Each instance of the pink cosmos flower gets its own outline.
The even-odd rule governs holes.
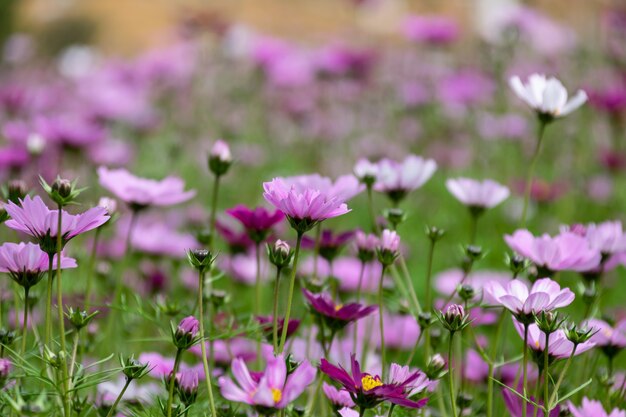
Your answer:
[[[626,235],[623,230],[621,221],[608,221],[597,224],[590,224],[586,226],[586,232],[584,236],[588,241],[592,249],[599,251],[602,255],[607,256],[626,251]]]
[[[276,178],[269,182],[263,183],[264,191],[264,198],[287,216],[288,219],[293,228],[302,233],[309,230],[321,221],[348,213],[350,211],[345,203],[343,199],[334,194],[330,194],[328,190],[303,187],[298,187],[295,185],[289,185],[284,179]]]
[[[601,258],[600,252],[592,248],[585,238],[570,232],[562,233],[554,237],[545,234],[539,237],[535,237],[527,230],[516,230],[512,235],[505,235],[505,240],[509,247],[517,253],[533,262],[538,267],[550,271],[570,270],[577,271],[586,271],[594,269],[600,264]]]
[[[548,278],[537,280],[529,290],[526,284],[517,280],[512,280],[506,286],[496,281],[485,284],[484,291],[486,301],[491,304],[499,304],[511,311],[514,315],[522,317],[527,317],[542,311],[549,311],[566,306],[572,303],[575,297],[573,292],[567,288],[562,289],[558,283]]]
[[[575,407],[573,403],[569,402],[568,406],[570,411],[574,417],[626,417],[626,411],[616,408],[615,408],[609,413],[606,412],[601,402],[596,400],[591,400],[586,397],[584,397],[580,406],[581,407]]]
[[[8,242],[0,245],[0,272],[9,273],[12,278],[21,285],[31,283],[40,279],[42,274],[48,271],[49,265],[49,255],[42,251],[38,244],[28,243],[14,243]],[[76,268],[77,264],[75,259],[66,257],[62,255],[60,267],[63,269]],[[57,263],[57,255],[55,254],[53,260],[52,268],[55,268]]]
[[[210,157],[218,158],[221,162],[232,162],[232,157],[231,153],[230,148],[226,142],[222,140],[217,140],[213,145],[210,151]]]
[[[600,319],[589,319],[584,324],[585,327],[589,329],[594,329],[595,334],[590,339],[590,341],[601,347],[604,347],[621,349],[626,347],[626,319],[619,322],[614,326]]]
[[[377,164],[371,162],[367,159],[360,159],[355,165],[353,171],[356,178],[361,182],[367,182],[374,181],[377,177],[379,169]]]
[[[282,178],[285,182],[296,187],[299,192],[303,192],[307,189],[313,189],[323,191],[328,195],[336,197],[343,201],[347,201],[364,191],[365,187],[357,181],[355,177],[351,175],[344,175],[340,176],[334,181],[330,178],[322,176],[318,174],[309,174]]]
[[[284,217],[284,214],[278,210],[273,213],[263,207],[258,207],[251,209],[241,204],[225,211],[226,213],[238,220],[243,226],[252,240],[256,242],[260,242],[264,240],[272,227],[282,221]]]
[[[355,405],[348,391],[342,389],[338,389],[333,386],[323,382],[322,389],[324,393],[328,399],[335,408],[354,407]]]
[[[382,251],[388,251],[394,253],[398,253],[400,246],[400,237],[396,231],[385,229],[382,233],[380,240],[377,247],[377,250]]]
[[[561,359],[566,359],[570,357],[574,348],[574,343],[567,339],[565,333],[561,328],[555,332],[550,334],[548,346],[548,354],[550,362]],[[528,326],[528,334],[527,345],[538,358],[542,358],[546,347],[545,333],[540,330],[537,325],[533,323]],[[590,340],[577,345],[575,355],[583,353],[595,347],[595,343]],[[524,338],[524,325],[513,318],[514,326],[517,332],[522,339]]]
[[[529,77],[527,84],[523,84],[519,77],[512,77],[509,82],[511,87],[519,98],[520,98],[539,114],[553,118],[565,116],[572,112],[584,104],[587,100],[587,94],[579,89],[575,96],[568,101],[568,95],[567,91],[561,82],[554,77],[548,78],[544,75],[538,74],[534,74]]]
[[[336,305],[329,293],[314,294],[305,289],[301,289],[311,308],[313,313],[318,315],[325,320],[326,324],[331,328],[336,330],[342,328],[351,322],[358,320],[371,314],[379,308],[373,305],[367,306],[358,303],[338,304]]]
[[[506,407],[509,412],[511,417],[523,417],[523,408],[525,404],[528,412],[524,415],[531,416],[535,416],[535,407],[531,402],[527,403],[524,401],[516,394],[507,389],[503,389],[502,393]],[[560,414],[560,407],[558,406],[550,412],[548,417],[558,417]],[[543,409],[539,408],[536,413],[537,417],[544,417]],[[535,397],[531,396],[530,399],[534,402],[542,406],[542,401],[536,399]]]
[[[5,223],[10,228],[25,233],[38,239],[41,249],[48,253],[56,253],[56,240],[58,232],[58,210],[50,210],[38,195],[33,198],[27,195],[18,205],[10,201],[4,206],[11,219]],[[61,232],[63,246],[70,240],[80,234],[96,228],[105,223],[110,217],[105,209],[101,207],[94,207],[81,214],[73,215],[62,210],[61,215],[62,219]]]
[[[102,165],[98,170],[99,181],[101,185],[112,193],[118,198],[136,209],[140,209],[150,206],[168,206],[178,204],[187,201],[195,196],[195,190],[184,191],[184,183],[182,179],[175,177],[168,177],[160,181],[135,176],[123,168],[110,170]]]
[[[317,371],[305,360],[288,376],[284,357],[280,355],[269,360],[263,374],[251,373],[242,359],[234,359],[231,368],[236,383],[229,377],[222,377],[218,380],[223,398],[231,401],[244,403],[262,409],[283,409],[303,393],[306,388],[314,379]]]
[[[510,194],[508,187],[502,185],[492,180],[487,179],[482,181],[466,178],[459,178],[455,179],[447,179],[446,186],[449,192],[458,200],[463,204],[471,208],[488,209],[496,206],[508,198]]]
[[[374,186],[374,190],[385,193],[394,201],[398,202],[404,198],[409,192],[420,187],[432,177],[437,167],[436,162],[431,159],[427,159],[414,155],[409,155],[401,162],[388,159],[381,160],[378,164],[378,172],[377,181]]]

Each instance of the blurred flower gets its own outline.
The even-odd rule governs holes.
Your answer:
[[[273,316],[256,316],[255,319],[260,325],[262,331],[268,341],[271,342],[273,337]],[[300,325],[300,320],[294,319],[290,319],[287,330],[287,339],[296,333]],[[283,328],[285,320],[279,317],[277,320],[277,334],[281,335]]]
[[[591,329],[593,334],[589,340],[593,343],[600,347],[606,347],[610,349],[616,349],[618,350],[626,347],[626,321],[622,320],[613,326],[603,320],[597,319],[588,319],[583,324],[584,328]]]
[[[585,103],[587,99],[587,94],[579,89],[575,96],[568,101],[568,95],[567,91],[560,81],[553,77],[547,79],[544,75],[534,74],[529,77],[527,84],[523,84],[520,78],[516,76],[511,78],[509,82],[511,87],[519,98],[524,101],[542,117],[554,118],[565,116],[572,112]]]
[[[450,296],[456,292],[457,288],[462,281],[472,287],[476,293],[475,300],[483,298],[483,289],[489,282],[494,281],[504,285],[508,284],[511,279],[510,273],[490,270],[473,270],[467,275],[460,269],[455,268],[443,271],[436,275],[434,279],[434,285],[438,292],[445,296]]]
[[[322,258],[333,261],[343,248],[353,237],[356,232],[350,231],[339,233],[335,233],[330,229],[324,229],[322,232],[319,241],[304,235],[302,242],[302,247],[312,249],[318,246],[319,250],[319,254]]]
[[[508,388],[503,388],[502,393],[506,407],[511,416],[512,417],[522,417],[523,415],[534,416],[536,412],[536,417],[544,417],[544,412],[542,408],[535,410],[535,406],[529,402],[528,403],[521,398],[515,393],[511,392]],[[557,405],[549,414],[549,417],[559,417],[560,413],[560,406]],[[542,406],[542,402],[534,397],[530,396],[530,400]],[[526,415],[523,412],[523,408],[525,404],[527,409]]]
[[[208,161],[209,167],[211,171],[214,175],[219,176],[223,175],[227,172],[230,167],[232,163],[232,157],[230,149],[227,143],[222,140],[217,140],[213,145],[209,153]]]
[[[258,207],[251,209],[241,204],[225,211],[226,213],[240,221],[248,233],[251,239],[257,243],[263,241],[267,236],[271,228],[283,220],[284,214],[280,211],[275,211],[272,213],[264,207]]]
[[[358,320],[371,314],[377,310],[378,306],[365,306],[358,303],[340,304],[335,304],[329,294],[324,293],[320,294],[314,294],[305,289],[301,289],[310,306],[313,313],[320,316],[330,328],[336,331],[344,327],[351,322]]]
[[[586,397],[583,397],[580,407],[576,407],[571,401],[568,402],[569,410],[572,414],[573,417],[626,417],[626,411],[616,408],[615,408],[609,413],[606,412],[603,405],[601,401],[595,400],[591,400]]]
[[[570,357],[574,348],[574,343],[568,340],[563,330],[560,329],[549,335],[548,354],[550,363],[560,359],[566,359]],[[527,345],[536,356],[539,361],[543,360],[544,351],[546,347],[545,333],[540,330],[535,323],[528,325],[528,336]],[[575,353],[577,355],[581,354],[595,347],[595,343],[588,341],[577,345]],[[514,326],[517,332],[522,339],[524,338],[524,325],[518,321],[514,319]]]
[[[37,244],[23,242],[18,244],[8,242],[0,245],[0,272],[8,273],[15,282],[24,287],[30,287],[38,283],[49,268],[49,255],[43,251]],[[64,269],[77,267],[76,259],[65,257],[62,253],[60,267]],[[58,256],[54,254],[52,267],[56,268]]]
[[[445,16],[418,16],[414,15],[407,18],[404,22],[402,28],[405,36],[411,41],[435,45],[445,45],[451,43],[457,39],[460,31],[457,23]]]
[[[386,193],[392,201],[397,202],[401,201],[408,193],[420,187],[431,178],[437,167],[435,160],[427,159],[413,155],[409,155],[401,162],[385,159],[381,160],[378,164],[378,174],[374,189],[380,192]]]
[[[489,209],[496,206],[509,197],[510,193],[508,188],[492,180],[488,179],[481,181],[461,177],[456,179],[447,179],[446,186],[449,192],[458,200],[463,204],[471,208]]]
[[[343,389],[339,390],[333,386],[323,382],[322,389],[325,395],[335,409],[346,407],[354,407],[355,405],[351,397],[349,392]]]

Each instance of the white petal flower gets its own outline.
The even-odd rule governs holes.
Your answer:
[[[584,104],[587,100],[587,95],[584,91],[580,90],[568,101],[568,92],[560,81],[553,77],[547,78],[543,75],[537,74],[532,74],[525,85],[518,76],[510,78],[509,84],[518,97],[520,98],[541,115],[548,116],[552,118],[562,117],[572,112]]]

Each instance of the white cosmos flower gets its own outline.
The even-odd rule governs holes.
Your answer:
[[[548,78],[544,75],[538,74],[532,74],[525,85],[519,77],[515,76],[511,78],[509,82],[510,86],[519,98],[526,102],[529,106],[541,114],[553,117],[562,117],[572,112],[584,104],[587,100],[587,95],[583,90],[578,90],[574,96],[569,100],[567,91],[561,82],[557,79],[553,77]]]

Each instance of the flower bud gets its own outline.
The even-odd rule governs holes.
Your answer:
[[[436,242],[442,238],[445,234],[445,230],[437,228],[438,227],[432,226],[426,226],[425,229],[425,233],[431,242]]]
[[[475,290],[474,289],[471,285],[467,284],[462,284],[458,289],[458,293],[460,297],[463,301],[468,301],[474,298],[475,294]]]
[[[357,179],[368,187],[371,187],[377,179],[379,169],[377,164],[373,163],[366,159],[360,159],[356,164],[354,168],[354,174]]]
[[[44,361],[49,364],[52,368],[59,369],[62,364],[62,360],[63,359],[58,356],[62,356],[60,351],[58,355],[52,351],[46,346],[44,346]]]
[[[399,208],[393,208],[384,210],[383,214],[385,218],[393,227],[393,229],[397,229],[397,227],[405,221],[407,217],[405,211]]]
[[[440,311],[438,317],[440,321],[445,328],[452,333],[459,331],[461,331],[469,324],[468,317],[465,312],[463,306],[456,304],[451,304],[443,315]]]
[[[185,370],[178,373],[175,381],[178,395],[181,401],[187,408],[191,405],[196,401],[198,390],[198,375],[195,370],[189,369],[191,370]]]
[[[209,250],[203,249],[198,249],[194,250],[188,250],[187,253],[188,260],[192,267],[193,267],[200,272],[206,272],[210,270],[215,258]]]
[[[10,217],[6,211],[4,202],[0,201],[0,224],[4,223],[5,221],[9,220]]]
[[[535,316],[535,322],[539,329],[546,334],[551,334],[557,331],[561,326],[565,319],[559,319],[558,312],[549,312],[543,311]]]
[[[0,358],[0,388],[4,387],[9,376],[10,372],[12,368],[12,364],[9,359],[5,358]]]
[[[360,230],[357,230],[355,234],[355,244],[358,252],[357,257],[363,262],[369,262],[373,260],[376,252],[376,248],[379,242],[378,237],[374,234],[367,234]]]
[[[28,189],[25,182],[21,180],[12,180],[8,182],[6,189],[5,196],[7,200],[12,202],[15,204],[19,204],[19,200],[24,198],[28,191]]]
[[[473,401],[473,396],[469,394],[465,393],[460,393],[457,395],[456,402],[459,409],[464,410],[471,406],[471,405]]]
[[[50,185],[42,178],[40,176],[40,181],[42,186],[50,198],[61,207],[69,204],[73,202],[84,189],[77,189],[73,183],[66,179],[63,179],[59,177]]]
[[[192,316],[188,316],[180,321],[175,331],[174,330],[172,336],[173,344],[179,349],[183,349],[185,350],[194,345],[198,341],[197,336],[199,329],[199,322],[196,318]]]
[[[435,319],[431,313],[429,312],[422,312],[418,314],[418,319],[417,317],[418,323],[419,325],[422,330],[427,329],[434,323]]]
[[[4,329],[0,329],[0,345],[7,346],[7,347],[11,346],[16,336],[15,332],[11,330]]]
[[[58,193],[59,197],[65,198],[69,197],[72,190],[71,182],[66,179],[57,178],[53,183],[51,187],[52,191]]]
[[[87,326],[91,321],[100,311],[96,311],[90,314],[85,311],[79,310],[74,310],[71,306],[66,314],[70,321],[77,331],[78,331]]]
[[[209,154],[208,161],[209,168],[214,175],[219,176],[223,175],[227,172],[230,167],[232,163],[232,158],[231,154],[230,149],[227,143],[221,140],[217,140],[214,144]]]
[[[507,254],[505,256],[505,262],[509,269],[515,277],[522,273],[527,269],[530,264],[528,260],[524,258],[519,255],[515,254],[511,255]]]
[[[283,268],[289,266],[293,257],[294,253],[287,242],[281,240],[277,240],[274,245],[268,244],[267,249],[268,255],[270,262],[278,268]]]
[[[584,328],[573,324],[564,329],[565,336],[568,340],[572,342],[575,346],[587,342],[598,330],[594,328]]]
[[[156,302],[157,306],[162,313],[168,316],[173,317],[179,315],[182,309],[177,300],[167,299],[163,297],[158,297]]]
[[[434,354],[430,359],[426,367],[425,373],[429,380],[436,380],[442,377],[446,373],[445,369],[446,367],[446,363],[443,357],[439,354]]]
[[[394,263],[395,260],[399,255],[400,238],[396,232],[391,230],[385,229],[382,234],[379,244],[377,248],[377,253],[379,262],[384,266],[388,266]]]
[[[127,379],[128,380],[139,379],[146,375],[150,370],[148,369],[149,363],[144,364],[135,359],[132,355],[125,359],[120,355],[120,363],[122,367],[122,370]]]
[[[230,302],[230,294],[223,290],[213,289],[208,296],[209,301],[214,307],[215,311],[219,311],[221,307]]]

